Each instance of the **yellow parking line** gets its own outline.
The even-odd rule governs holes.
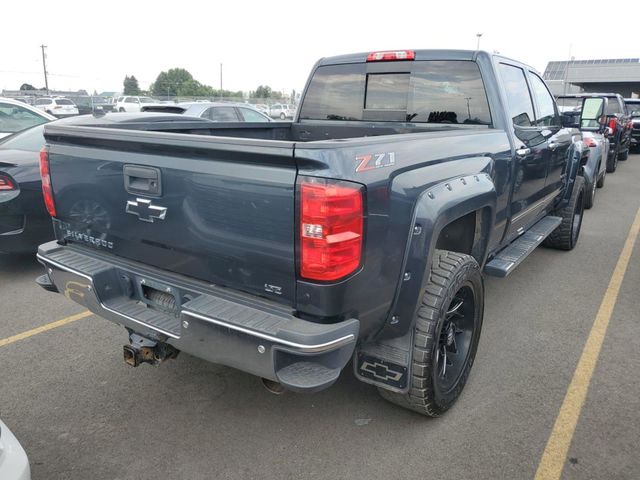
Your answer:
[[[640,208],[634,220],[612,276],[572,379],[536,472],[535,480],[560,480],[568,452],[587,393],[606,333],[631,256],[636,241],[640,230]]]
[[[0,347],[2,347],[30,337],[47,331],[56,328],[60,327],[92,315],[91,311],[85,311],[44,325],[4,339],[0,339]]]

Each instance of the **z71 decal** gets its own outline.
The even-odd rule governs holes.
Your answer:
[[[389,152],[387,153],[368,154],[356,156],[356,160],[358,163],[356,167],[356,173],[360,173],[366,171],[395,165],[395,152]]]

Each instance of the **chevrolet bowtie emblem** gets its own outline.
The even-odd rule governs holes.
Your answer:
[[[377,362],[364,361],[360,367],[363,371],[368,373],[372,375],[376,378],[383,381],[391,380],[392,381],[399,381],[403,374],[404,373],[392,370],[385,365]]]
[[[136,198],[136,201],[131,200],[127,201],[126,208],[126,213],[137,216],[139,220],[147,222],[153,223],[155,219],[164,220],[167,212],[167,208],[155,205],[152,204],[151,200]]]

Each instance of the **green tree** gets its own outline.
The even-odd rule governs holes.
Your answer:
[[[273,94],[271,87],[267,86],[259,85],[254,93],[254,97],[259,98],[265,98],[263,99],[271,98]]]
[[[20,89],[19,90],[23,91],[34,90],[38,90],[32,85],[27,83],[23,83],[20,87]]]
[[[125,76],[123,83],[124,88],[123,93],[126,95],[140,95],[140,90],[139,86],[138,81],[135,76]]]
[[[188,71],[182,68],[175,68],[161,72],[158,76],[150,89],[155,96],[198,95],[190,92],[198,91],[201,86]]]

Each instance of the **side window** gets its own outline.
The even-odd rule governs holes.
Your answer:
[[[492,121],[485,89],[479,68],[475,62],[467,61],[425,61],[416,63],[410,83],[407,116],[406,121],[416,122],[453,124],[490,125]]]
[[[524,72],[521,68],[501,63],[499,67],[500,75],[506,93],[510,115],[515,126],[532,126],[535,119],[532,101],[526,81]]]
[[[246,122],[267,122],[269,121],[265,116],[254,110],[249,108],[240,107],[239,109]]]
[[[126,103],[137,103],[137,99],[136,99],[133,97],[126,97],[125,102]]]
[[[536,100],[538,109],[539,109],[536,121],[536,126],[559,126],[560,124],[559,118],[557,117],[553,98],[542,80],[538,75],[529,71],[533,90]]]
[[[608,99],[607,115],[618,115],[622,113],[623,111],[620,105],[619,101],[617,97],[607,97]]]
[[[207,109],[202,116],[211,120],[218,122],[238,122],[239,120],[233,107],[212,107]]]
[[[10,104],[0,103],[0,132],[8,133],[14,133],[39,124],[46,123],[48,120],[37,114],[25,108]]]

